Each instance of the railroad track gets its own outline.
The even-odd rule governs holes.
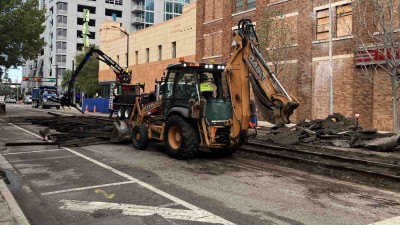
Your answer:
[[[392,163],[372,160],[370,159],[366,159],[361,156],[351,155],[353,156],[346,156],[335,154],[334,152],[324,151],[317,152],[315,149],[309,150],[304,146],[300,148],[298,147],[295,148],[270,145],[256,141],[250,141],[249,143],[241,147],[240,150],[244,152],[263,156],[264,157],[273,158],[292,162],[310,167],[315,167],[328,169],[336,173],[346,173],[347,175],[357,176],[356,180],[360,180],[364,183],[375,183],[383,181],[385,182],[381,185],[399,189],[400,185],[400,165],[395,162]],[[353,176],[351,180],[355,180]]]

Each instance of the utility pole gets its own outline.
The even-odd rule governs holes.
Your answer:
[[[333,81],[332,54],[332,19],[331,4],[331,0],[329,0],[329,114],[332,115],[333,113],[334,108],[333,103]]]

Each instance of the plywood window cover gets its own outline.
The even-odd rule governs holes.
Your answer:
[[[352,8],[350,4],[346,4],[346,5],[339,6],[336,8],[337,22],[336,28],[337,30],[337,37],[341,37],[351,35],[352,29]],[[347,27],[343,27],[343,23],[345,26]]]
[[[329,38],[329,9],[323,9],[325,10],[321,10],[317,11],[317,25],[316,30],[317,36],[317,40],[320,40]]]

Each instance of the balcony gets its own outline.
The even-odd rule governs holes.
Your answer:
[[[143,24],[145,21],[146,20],[142,17],[134,16],[132,16],[132,24]]]
[[[132,12],[136,13],[137,12],[144,12],[145,10],[145,6],[143,5],[138,4],[140,5],[134,5],[136,4],[132,5]]]
[[[66,40],[67,38],[67,36],[59,35],[57,35],[56,38],[56,40]]]

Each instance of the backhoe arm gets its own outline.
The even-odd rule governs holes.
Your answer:
[[[71,106],[76,108],[83,113],[82,111],[77,108],[75,104],[73,104],[73,91],[74,85],[76,78],[84,66],[93,54],[96,53],[97,55],[97,59],[105,63],[112,68],[117,77],[117,82],[126,83],[130,83],[131,79],[131,72],[125,70],[117,63],[108,56],[102,51],[98,49],[94,46],[92,46],[85,55],[83,59],[76,68],[75,70],[69,78],[68,83],[67,81],[68,86],[67,90],[61,99],[58,100],[63,108],[65,106],[69,107]]]
[[[239,136],[242,131],[247,131],[250,118],[250,84],[251,82],[254,94],[261,103],[263,107],[273,110],[275,119],[274,124],[278,126],[282,126],[290,122],[289,118],[293,112],[299,105],[297,98],[287,93],[263,58],[259,50],[259,43],[251,20],[246,19],[240,21],[238,25],[238,30],[234,30],[233,37],[234,50],[231,57],[226,66],[225,71],[231,95],[234,113],[233,124],[233,131],[230,136]]]

